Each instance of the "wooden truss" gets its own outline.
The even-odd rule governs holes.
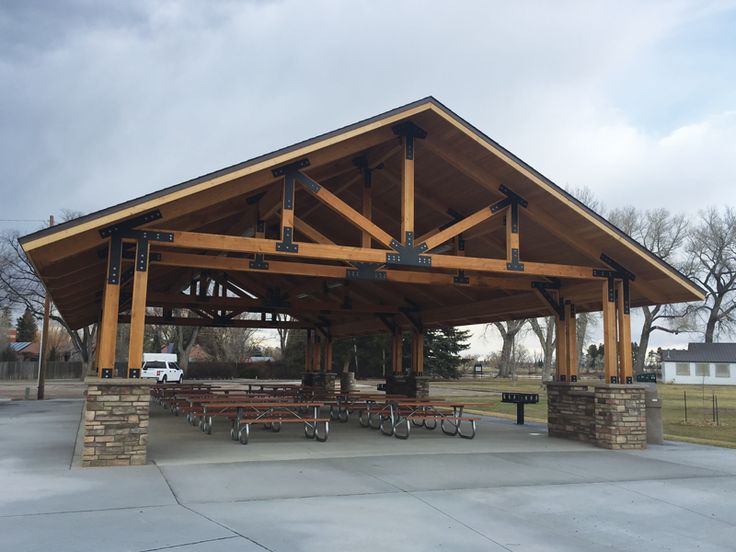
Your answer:
[[[494,288],[511,293],[532,290],[553,309],[557,322],[558,380],[576,382],[575,305],[564,299],[558,281],[603,281],[606,381],[631,381],[628,283],[634,276],[609,266],[584,266],[539,262],[522,258],[520,212],[529,208],[528,201],[503,184],[498,189],[499,200],[415,238],[415,160],[418,140],[426,138],[426,132],[411,122],[403,122],[392,129],[401,141],[401,149],[385,154],[401,153],[400,198],[401,212],[400,235],[392,235],[373,220],[372,168],[364,158],[354,160],[363,184],[360,209],[355,208],[306,172],[311,164],[308,157],[272,170],[274,185],[262,195],[264,207],[256,212],[255,232],[248,236],[217,234],[168,228],[165,221],[156,221],[157,229],[139,229],[154,223],[144,215],[100,231],[109,241],[107,278],[103,294],[97,365],[100,372],[114,366],[118,322],[130,323],[129,368],[131,374],[140,369],[145,323],[260,328],[303,328],[309,330],[307,369],[330,368],[332,344],[331,316],[367,315],[382,319],[392,336],[392,371],[401,371],[402,333],[396,317],[409,322],[411,330],[412,373],[423,372],[423,319],[432,320],[433,313],[399,304],[382,304],[368,297],[365,301],[348,303],[311,297],[289,297],[276,302],[263,291],[247,294],[232,278],[260,272],[281,277],[306,276],[328,280],[364,280],[369,282]],[[338,244],[294,213],[298,187],[360,231],[360,246]],[[506,258],[471,257],[465,254],[465,235],[493,217],[504,217]],[[148,292],[148,267],[186,267],[199,274],[199,281],[182,285],[180,293]],[[279,238],[266,237],[265,220],[279,216]],[[361,330],[363,322],[342,324],[342,333]],[[514,295],[496,300],[509,303],[504,310],[513,316]],[[121,285],[125,281],[131,281],[132,293],[121,296]],[[451,320],[451,305],[435,319]],[[188,310],[193,316],[172,316],[178,310]],[[162,309],[163,314],[151,314],[146,308]],[[312,241],[297,241],[297,231]],[[122,267],[131,260],[134,267],[126,272]],[[290,315],[290,321],[274,315],[282,313]]]

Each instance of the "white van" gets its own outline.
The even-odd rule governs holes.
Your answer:
[[[183,372],[178,366],[176,354],[162,353],[144,353],[141,374],[141,378],[153,378],[162,383],[181,383],[183,379]]]

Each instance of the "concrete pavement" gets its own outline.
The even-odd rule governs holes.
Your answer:
[[[231,442],[222,423],[208,436],[156,407],[152,407],[150,465],[136,468],[79,468],[74,465],[74,448],[82,407],[81,400],[0,402],[0,550],[213,551],[412,550],[733,550],[736,539],[736,451],[676,443],[635,452],[604,451],[583,444],[548,438],[540,425],[518,427],[505,420],[483,419],[476,439],[468,441],[425,430],[413,432],[408,442],[386,437],[355,423],[333,424],[329,441],[323,444],[305,440],[299,427],[285,427],[280,434],[255,430],[247,447]]]

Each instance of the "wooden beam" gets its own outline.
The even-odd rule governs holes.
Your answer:
[[[294,225],[295,180],[293,175],[289,173],[284,176],[281,214],[281,240],[285,240],[285,233],[293,231]]]
[[[325,260],[366,262],[382,264],[386,262],[386,254],[391,251],[386,250],[336,245],[295,242],[299,249],[297,254],[278,251],[276,247],[279,242],[275,240],[179,231],[173,231],[174,241],[165,245],[169,247],[252,253],[305,257]],[[517,270],[508,269],[506,259],[491,259],[479,257],[460,257],[453,255],[436,255],[430,255],[433,268],[519,274]],[[593,268],[606,268],[596,267],[533,262],[525,262],[523,274],[527,275],[581,279],[593,279],[592,272]]]
[[[373,167],[376,167],[384,163],[397,154],[403,149],[401,145],[397,145],[378,157],[369,164]],[[358,174],[335,189],[335,194],[339,194],[347,190],[354,184],[364,178],[362,174]],[[306,218],[322,206],[325,204],[318,203],[317,204],[307,209],[301,214],[302,218]]]
[[[402,156],[401,175],[401,242],[405,244],[407,233],[414,233],[414,194],[415,175],[414,154],[409,150],[415,150],[414,138],[410,136],[403,136],[403,143],[404,155]]]
[[[567,378],[567,326],[564,320],[558,315],[555,316],[556,342],[556,376],[555,381],[568,381]]]
[[[323,348],[324,362],[324,371],[328,373],[333,372],[333,342],[331,338],[326,338]]]
[[[150,251],[149,242],[145,240],[140,240],[137,245],[136,252],[136,264],[134,273],[130,323],[128,358],[128,376],[130,377],[131,369],[140,369],[142,365],[146,309],[146,303],[148,276],[148,260]]]
[[[577,349],[576,313],[574,305],[566,301],[564,307],[565,316],[566,354],[566,360],[567,366],[566,370],[567,382],[574,383],[577,379],[578,358]]]
[[[403,337],[399,328],[391,334],[391,360],[392,372],[394,375],[403,373]]]
[[[412,374],[419,375],[423,374],[424,360],[424,332],[412,331]]]
[[[219,269],[228,271],[315,277],[343,280],[347,278],[347,268],[333,265],[326,265],[269,260],[269,270],[263,270],[250,268],[248,259],[229,257],[220,257],[167,251],[161,253],[161,259],[153,263],[168,266],[175,266],[191,268]],[[454,275],[440,272],[423,272],[406,270],[380,269],[386,273],[386,281],[426,285],[454,285]],[[532,279],[522,276],[505,278],[474,274],[468,275],[470,279],[469,286],[525,291],[530,289]]]
[[[365,180],[362,192],[362,215],[368,220],[372,220],[372,192],[371,173],[370,169],[364,169],[364,176]],[[371,248],[372,243],[371,236],[367,231],[363,230],[361,236],[361,244],[363,248]]]
[[[230,327],[237,328],[268,329],[297,329],[314,328],[313,324],[294,320],[286,321],[257,320],[245,319],[234,319],[223,321],[208,318],[186,317],[176,317],[168,318],[163,316],[153,315],[147,315],[145,318],[145,324],[184,326]],[[122,323],[130,323],[130,315],[119,315],[118,321]]]
[[[120,284],[121,248],[112,245],[114,240],[110,240],[110,245],[108,249],[108,266],[102,302],[103,308],[99,331],[100,335],[98,361],[98,376],[102,376],[102,369],[112,369],[114,374],[117,333],[119,302],[120,298]],[[114,266],[118,267],[115,272]]]
[[[519,214],[518,205],[512,204],[506,212],[506,258],[509,263],[520,261],[519,246],[520,241],[519,238]],[[515,255],[517,259],[513,259]]]
[[[625,282],[621,280],[616,280],[616,307],[618,323],[618,339],[619,375],[619,383],[633,383],[633,366],[631,336],[631,328],[629,308],[626,302],[628,290],[625,290]],[[646,354],[646,351],[640,351],[640,354]]]
[[[611,296],[609,289],[609,281],[602,282],[602,304],[604,347],[604,377],[605,383],[617,383],[618,378],[617,359],[616,313],[616,307],[615,298]]]
[[[304,188],[312,195],[324,203],[338,214],[354,225],[374,238],[380,243],[389,248],[394,238],[386,232],[334,194],[302,172],[295,172],[295,178],[304,185]]]
[[[299,217],[294,216],[294,224],[296,229],[315,242],[315,243],[335,245],[335,242],[330,239]]]
[[[425,240],[427,246],[427,250],[430,251],[449,240],[487,220],[502,210],[494,210],[494,204],[483,208],[440,231],[434,234]]]
[[[229,297],[225,296],[213,297],[202,297],[183,294],[154,292],[149,294],[147,305],[155,307],[192,308],[209,307],[230,310],[242,309],[254,312],[282,312],[287,311],[310,312],[335,312],[345,314],[375,314],[379,313],[394,314],[400,312],[399,307],[394,305],[370,304],[352,304],[348,307],[338,303],[303,299],[290,299],[288,306],[271,305],[267,300],[244,297]]]

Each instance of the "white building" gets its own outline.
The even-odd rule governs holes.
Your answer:
[[[690,343],[687,350],[662,350],[662,379],[664,383],[721,385],[736,385],[736,343]]]

